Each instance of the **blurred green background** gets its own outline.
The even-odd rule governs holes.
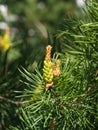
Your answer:
[[[58,40],[57,42],[55,36],[59,30],[64,21],[72,21],[77,13],[76,11],[78,7],[77,4],[78,2],[78,4],[80,3],[75,0],[22,0],[0,0],[0,34],[2,35],[4,34],[4,30],[8,27],[10,28],[10,39],[12,43],[12,46],[10,50],[9,57],[12,60],[17,60],[18,63],[20,61],[22,65],[28,64],[30,65],[36,62],[42,62],[40,61],[43,56],[43,51],[44,51],[47,44],[49,44],[53,45],[55,50],[57,51],[61,51],[60,47],[61,45]],[[18,59],[20,58],[21,60]]]
[[[17,52],[24,53],[26,54],[24,55],[29,55],[29,57],[32,53],[38,62],[41,57],[42,55],[46,45],[48,44],[52,44],[54,47],[55,48],[60,51],[60,47],[59,43],[56,43],[55,39],[55,35],[59,29],[60,25],[64,23],[63,22],[67,20],[71,21],[76,16],[73,14],[77,14],[77,12],[76,11],[80,1],[80,7],[81,5],[81,0],[23,0],[0,0],[0,33],[2,34],[4,30],[7,27],[9,27],[11,31],[11,41],[13,41],[13,44],[16,45],[15,43],[21,43],[20,47],[21,45],[22,52],[18,51],[16,51],[17,54],[15,55],[19,56],[19,53]],[[79,12],[78,10],[78,14],[80,14]]]

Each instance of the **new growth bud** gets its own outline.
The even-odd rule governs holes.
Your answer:
[[[43,73],[43,77],[46,84],[46,88],[49,88],[53,86],[54,82],[54,81],[58,75],[59,76],[61,74],[60,67],[60,60],[58,60],[56,61],[56,65],[52,63],[51,58],[51,52],[52,48],[49,44],[46,48],[46,54],[44,62]]]
[[[54,65],[53,75],[55,76],[59,76],[61,74],[60,67],[60,60],[57,60],[56,63],[55,67]]]
[[[10,48],[11,44],[10,39],[10,29],[8,28],[6,28],[4,36],[0,37],[0,46],[4,49],[2,50],[6,51]]]
[[[45,61],[51,61],[51,54],[52,46],[48,45],[46,48],[46,54]]]
[[[53,71],[51,59],[51,52],[52,48],[49,44],[46,48],[46,56],[44,62],[43,75],[45,82],[49,83],[52,82],[53,78]]]

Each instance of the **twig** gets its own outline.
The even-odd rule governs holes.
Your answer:
[[[46,28],[40,21],[34,20],[33,21],[33,22],[38,29],[39,29],[43,36],[43,37],[47,39],[48,38],[48,34]]]
[[[4,97],[0,96],[0,100],[4,100],[5,101],[16,105],[23,104],[26,102],[14,101]]]

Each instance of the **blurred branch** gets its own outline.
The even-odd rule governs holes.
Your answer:
[[[39,29],[45,39],[49,38],[48,37],[47,31],[45,26],[39,21],[37,20],[33,20],[34,25]]]
[[[2,100],[16,105],[23,104],[26,102],[14,101],[4,97],[0,96],[0,100]]]

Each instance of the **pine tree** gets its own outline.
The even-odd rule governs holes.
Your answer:
[[[98,39],[97,41],[98,33],[98,5],[97,0],[94,0],[87,4],[87,8],[88,12],[86,17],[88,18],[87,21],[78,21],[71,25],[67,24],[65,25],[65,29],[61,30],[57,36],[57,40],[59,40],[62,45],[62,53],[55,52],[52,56],[51,53],[51,46],[48,46],[46,50],[46,55],[43,61],[43,65],[40,69],[36,68],[35,73],[31,73],[23,68],[19,69],[21,73],[22,77],[22,81],[24,84],[24,91],[20,91],[19,96],[23,104],[19,110],[20,114],[20,125],[17,125],[17,127],[11,126],[10,129],[15,130],[73,130],[96,130],[98,127],[98,54]]]
[[[44,31],[39,27],[43,27],[42,25],[46,26],[49,31],[51,30],[51,34],[54,31],[57,26],[56,26],[61,20],[61,14],[63,20],[63,15],[67,14],[67,8],[66,9],[65,6],[65,1],[61,1],[57,0],[54,1],[50,0],[46,1],[42,0],[32,0],[34,1],[28,0],[21,1],[19,0],[0,0],[0,4],[2,5],[3,4],[8,7],[8,15],[5,20],[5,18],[1,13],[0,18],[0,22],[2,21],[7,24],[11,30],[10,29],[11,33],[7,28],[6,32],[5,30],[0,30],[0,130],[4,130],[8,129],[10,125],[15,125],[13,126],[19,125],[20,121],[19,122],[18,110],[20,106],[24,101],[23,102],[19,99],[15,98],[18,94],[14,92],[17,91],[22,91],[22,89],[26,86],[22,86],[22,83],[18,80],[20,80],[20,74],[18,70],[21,66],[27,69],[32,73],[37,63],[40,62],[41,65],[41,63],[40,59],[42,59],[43,55],[43,50],[49,41],[50,42],[52,43],[53,42],[52,38],[49,33],[50,39],[48,42],[48,37],[44,37],[43,33]],[[40,84],[36,90],[34,90],[35,95],[31,97],[34,101],[37,97],[37,95],[41,90],[42,92]],[[14,14],[18,15],[15,17],[16,21],[10,21],[10,18],[13,18],[13,14]],[[59,67],[55,61],[54,68],[56,69]],[[41,6],[42,4],[46,6],[42,10]],[[68,4],[70,9],[70,6],[69,1],[67,4],[66,2],[66,7]],[[57,43],[56,46],[52,48],[54,49],[56,47],[58,50]],[[13,32],[15,28],[16,32]],[[54,74],[55,72],[57,70],[54,70]],[[33,19],[33,24],[32,21],[32,17]],[[66,17],[70,17],[69,15]],[[49,84],[46,85],[50,86]],[[40,13],[35,13],[38,12]],[[52,11],[52,16],[51,14]]]

